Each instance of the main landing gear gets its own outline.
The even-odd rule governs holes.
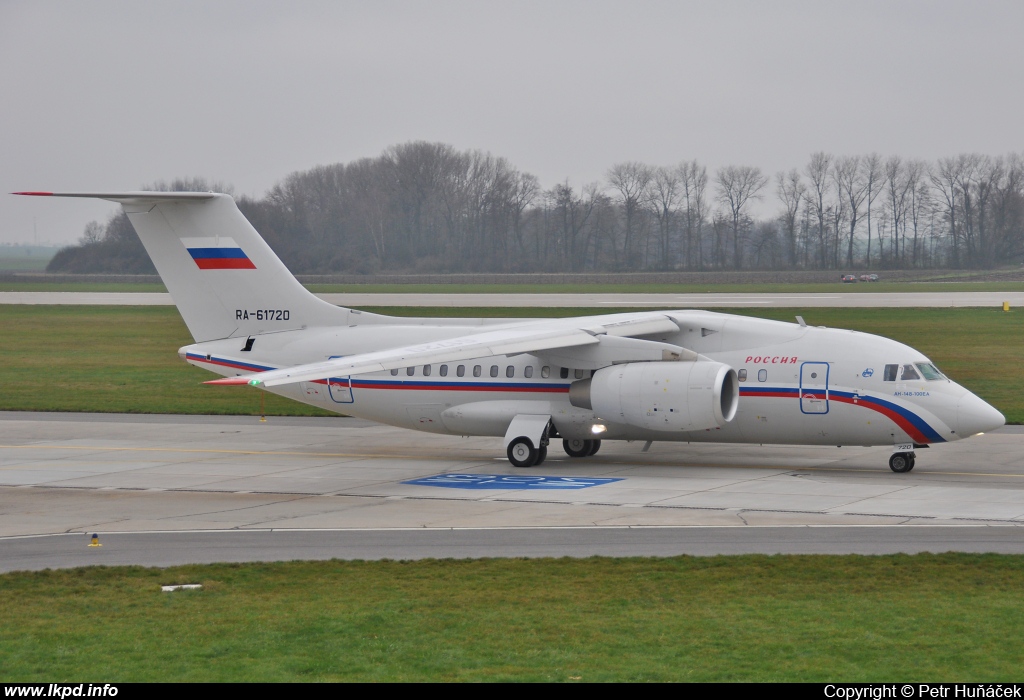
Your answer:
[[[511,442],[507,449],[507,456],[511,464],[515,467],[522,468],[526,468],[539,465],[546,459],[548,448],[546,444],[542,444],[539,448],[535,448],[532,441],[527,437],[518,437]]]
[[[594,439],[563,439],[563,448],[568,455],[575,458],[591,456],[597,453],[601,446],[601,441]]]
[[[507,449],[507,455],[510,462],[513,466],[523,468],[539,465],[543,463],[547,455],[548,448],[547,443],[536,449],[529,437],[517,437],[510,442]],[[565,451],[570,457],[584,457],[591,456],[597,453],[601,446],[601,440],[564,439],[562,443]]]
[[[898,452],[892,454],[889,460],[889,466],[892,471],[898,473],[904,473],[909,472],[914,468],[916,455],[912,452]]]

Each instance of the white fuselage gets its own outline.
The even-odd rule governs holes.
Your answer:
[[[1000,413],[949,378],[904,379],[883,369],[930,362],[923,354],[901,343],[869,334],[700,311],[664,311],[681,329],[676,333],[647,335],[643,338],[679,345],[737,370],[741,394],[735,418],[720,428],[695,431],[652,430],[610,421],[588,409],[574,407],[569,400],[569,385],[590,376],[593,368],[561,367],[532,354],[502,355],[275,387],[268,390],[327,410],[417,430],[458,435],[503,435],[516,414],[548,414],[561,437],[606,439],[842,445],[930,444],[960,439],[1003,423]],[[200,343],[181,348],[180,353],[189,363],[229,377],[464,335],[469,328],[530,322],[526,320],[388,319],[390,323],[373,322],[345,327],[315,328],[258,335],[246,352],[244,337]]]

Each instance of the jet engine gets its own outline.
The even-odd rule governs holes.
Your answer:
[[[710,429],[723,426],[736,415],[739,393],[736,371],[723,363],[701,360],[693,362],[645,362],[624,364],[600,369],[589,379],[574,382],[570,387],[569,398],[574,407],[592,409],[600,419],[660,431],[688,431]]]

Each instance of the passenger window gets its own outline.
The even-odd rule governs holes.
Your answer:
[[[514,376],[515,370],[514,366],[510,365],[506,367],[506,377],[511,378],[515,377]]]
[[[564,367],[563,366],[560,370],[560,378],[564,379],[568,378],[569,374],[569,369]]]
[[[493,378],[498,376],[499,371],[499,367],[496,365],[492,365],[490,369],[490,376]]]
[[[531,366],[533,365],[525,367],[524,372],[524,376],[527,378],[532,378],[534,370],[535,369]]]
[[[917,363],[916,366],[927,381],[944,379],[944,377],[938,369],[933,365],[929,363]]]
[[[406,372],[407,376],[413,376],[415,372],[415,368],[413,367],[408,367],[407,369],[406,367]]]
[[[895,364],[888,364],[884,366],[883,381],[896,381],[898,372],[899,366]]]
[[[424,365],[423,368],[423,375],[426,376],[430,376],[432,372],[432,366],[430,365]]]
[[[392,376],[397,376],[399,373],[399,369],[395,368],[397,369],[393,369],[390,371]]]
[[[549,378],[550,376],[550,367],[548,366],[542,366],[541,373],[541,377],[544,378]]]
[[[580,369],[576,369],[574,373],[575,380],[576,379],[582,379],[584,376],[584,370]]]
[[[903,366],[902,381],[916,380],[920,380],[921,378],[912,364],[908,364]]]
[[[758,373],[758,381],[761,382],[766,382],[767,380],[767,370],[765,369],[761,369]]]
[[[740,382],[745,382],[747,379],[747,370],[745,369],[742,369],[738,370],[738,378]]]
[[[457,368],[457,372],[456,372],[458,377],[464,377],[465,375],[465,366],[460,364]]]
[[[448,375],[448,366],[443,364],[439,367],[439,372],[440,376],[445,377]]]
[[[476,365],[473,369],[473,376],[476,377],[480,377],[482,374],[482,368],[480,365]]]

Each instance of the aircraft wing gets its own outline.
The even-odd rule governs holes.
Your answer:
[[[678,331],[678,325],[665,315],[645,313],[544,321],[486,331],[420,344],[337,358],[319,362],[206,382],[210,384],[250,384],[270,387],[298,382],[364,374],[425,364],[459,361],[488,356],[533,353],[601,344],[603,338],[630,338],[637,335]],[[659,360],[666,350],[686,352],[675,346],[651,341],[633,340],[644,347],[648,354],[657,353]]]

